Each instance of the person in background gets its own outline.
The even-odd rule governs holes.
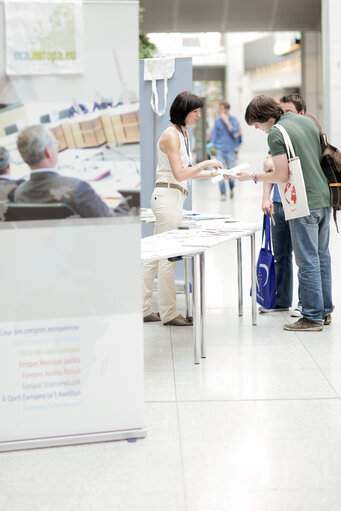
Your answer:
[[[9,200],[9,195],[19,184],[23,182],[23,180],[17,180],[11,179],[9,175],[10,173],[10,154],[8,150],[4,147],[0,147],[0,200],[5,201]]]
[[[32,203],[64,203],[72,207],[79,216],[84,218],[123,216],[128,215],[129,207],[124,199],[114,210],[110,209],[101,199],[89,184],[81,179],[59,175],[56,169],[58,158],[58,143],[51,132],[42,125],[34,125],[21,131],[17,139],[17,147],[23,159],[31,168],[30,179],[17,187],[13,194],[13,202]]]
[[[236,165],[236,151],[240,144],[241,136],[238,120],[233,116],[230,115],[230,104],[226,101],[222,101],[219,106],[219,116],[215,121],[212,133],[210,144],[211,147],[216,147],[216,158],[222,162],[225,168],[230,169]],[[219,182],[220,191],[222,200],[226,200],[226,186],[225,179]],[[233,198],[235,182],[233,178],[228,179],[230,191],[230,198]]]
[[[293,288],[293,269],[292,254],[293,250],[292,246],[289,222],[285,220],[284,212],[277,184],[267,183],[263,182],[263,188],[262,209],[264,213],[272,216],[271,229],[273,247],[275,259],[276,285],[276,306],[272,309],[265,309],[259,306],[259,311],[263,313],[282,311],[287,311],[292,304]],[[290,94],[280,98],[280,104],[283,112],[291,112],[297,115],[304,115],[306,111],[306,105],[304,99],[298,94]],[[264,161],[263,171],[268,172],[273,171],[273,163],[270,153]],[[302,309],[300,299],[295,309],[291,311],[291,317],[300,317]],[[273,188],[273,194],[272,201],[270,197]]]
[[[249,180],[272,183],[286,183],[289,178],[289,167],[285,144],[281,133],[274,127],[277,123],[285,128],[292,142],[296,154],[300,159],[307,196],[309,215],[289,220],[290,234],[296,261],[299,269],[298,274],[302,315],[295,323],[283,325],[285,330],[303,332],[315,332],[323,330],[323,325],[329,325],[332,320],[331,314],[334,308],[332,300],[331,263],[329,248],[330,212],[331,208],[329,188],[327,180],[323,173],[320,163],[322,154],[319,130],[311,119],[305,116],[295,115],[291,112],[284,113],[281,106],[273,98],[264,96],[257,96],[249,104],[245,113],[246,124],[252,125],[268,134],[268,143],[273,161],[273,171],[258,174],[242,171],[237,173],[237,179],[241,181]]]
[[[187,195],[187,179],[206,179],[217,175],[216,169],[204,170],[208,167],[223,168],[222,163],[216,159],[208,160],[192,165],[192,157],[188,129],[196,123],[200,117],[203,100],[196,95],[188,91],[184,91],[175,98],[170,109],[170,119],[171,125],[162,133],[157,145],[158,161],[155,187],[151,199],[151,207],[156,219],[155,224],[154,235],[179,227],[182,222],[183,214],[183,205]],[[177,311],[175,282],[174,277],[175,263],[167,260],[162,260],[144,264],[143,271],[144,300],[143,309],[144,322],[162,321],[164,325],[185,326],[191,326],[192,322],[190,318],[185,318]],[[152,312],[151,303],[153,282],[157,272],[158,274],[158,291],[159,313]]]

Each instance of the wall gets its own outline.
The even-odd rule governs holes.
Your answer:
[[[341,126],[339,114],[341,110],[341,32],[340,28],[341,10],[341,5],[339,0],[322,0],[322,50],[323,72],[323,93],[324,115],[324,129],[328,134],[329,141],[333,144],[339,147],[341,146]]]
[[[302,36],[302,95],[305,99],[308,111],[310,113],[322,122],[323,122],[323,102],[322,79],[322,57],[321,36],[321,32],[304,32]]]

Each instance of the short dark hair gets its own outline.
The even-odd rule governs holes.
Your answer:
[[[259,95],[252,99],[246,109],[245,116],[245,120],[248,125],[252,125],[256,122],[266,122],[270,119],[275,117],[276,121],[280,118],[283,113],[283,111],[279,103],[272,98],[264,95]]]
[[[202,98],[188,91],[183,91],[177,95],[172,104],[170,108],[170,122],[180,127],[185,125],[185,120],[188,114],[193,111],[204,106],[204,102]]]
[[[225,108],[223,109],[227,109],[230,110],[231,106],[229,102],[225,101],[222,101],[219,106],[223,106]]]
[[[293,94],[286,95],[280,98],[280,103],[290,103],[290,102],[294,104],[297,111],[298,112],[302,111],[306,112],[306,104],[304,100],[300,94],[295,93]]]

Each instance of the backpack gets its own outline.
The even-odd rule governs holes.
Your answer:
[[[339,232],[337,223],[336,212],[341,210],[341,153],[337,148],[330,144],[328,142],[326,134],[322,131],[321,127],[314,117],[310,115],[305,115],[308,117],[314,122],[319,129],[322,153],[322,157],[320,162],[322,170],[328,182],[331,198],[331,205],[333,208],[333,215],[337,230]]]

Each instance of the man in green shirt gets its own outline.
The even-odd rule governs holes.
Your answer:
[[[273,98],[264,96],[257,96],[249,104],[246,110],[245,117],[247,124],[252,125],[268,134],[268,142],[274,166],[274,171],[256,175],[244,171],[239,173],[237,179],[241,181],[251,180],[272,183],[286,183],[289,178],[289,170],[287,154],[282,134],[273,126],[278,123],[286,129],[292,142],[296,155],[300,158],[310,214],[304,217],[289,220],[290,231],[296,262],[299,268],[298,275],[302,308],[302,318],[292,324],[283,325],[285,330],[296,331],[321,331],[324,324],[330,324],[333,308],[331,286],[331,266],[329,248],[330,195],[327,181],[320,166],[321,150],[319,132],[314,123],[307,117],[295,115],[291,112],[284,113],[281,107]]]

